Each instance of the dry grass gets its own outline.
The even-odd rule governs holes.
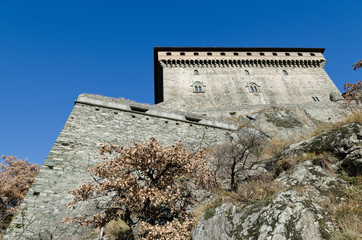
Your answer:
[[[274,138],[272,139],[271,139],[265,147],[263,153],[262,157],[263,159],[267,159],[272,157],[276,155],[286,148],[286,147],[290,146],[290,145],[302,140],[303,139],[297,139],[297,138],[285,140],[286,139]]]
[[[351,123],[357,123],[362,124],[362,112],[360,111],[356,112],[353,112],[350,116],[349,114],[346,118],[339,122],[335,123],[320,123],[318,128],[317,130],[313,132],[311,136],[315,136],[323,132],[329,131],[335,129],[336,129],[344,125]]]
[[[198,222],[203,213],[210,209],[214,208],[223,204],[229,202],[233,203],[234,205],[242,203],[246,204],[247,203],[266,200],[267,199],[275,197],[278,193],[285,190],[284,186],[278,182],[273,182],[273,179],[270,177],[264,176],[260,176],[255,178],[247,181],[246,180],[244,184],[240,184],[236,192],[223,189],[219,189],[215,194],[213,199],[202,203],[197,206],[193,209],[193,215]]]
[[[331,165],[337,161],[336,157],[334,157],[331,153],[327,152],[318,153],[310,152],[294,157],[289,157],[283,158],[277,162],[277,172],[281,173],[282,172],[287,170],[293,167],[299,163],[309,160],[310,161],[315,165],[319,165],[320,166],[325,170],[332,172],[332,170]]]
[[[202,215],[208,210],[216,207],[219,206],[224,203],[229,202],[228,199],[223,198],[222,195],[218,194],[212,199],[207,201],[202,202],[192,209],[192,215],[195,219],[197,223],[198,222]]]
[[[239,185],[236,192],[223,189],[221,189],[217,192],[219,205],[226,202],[231,202],[235,204],[240,203],[246,203],[256,201],[260,201],[274,197],[278,193],[285,190],[282,184],[278,182],[273,182],[273,178],[263,175],[248,180],[243,183]]]
[[[239,201],[247,203],[247,202],[254,201],[259,201],[274,197],[280,192],[284,190],[285,190],[282,184],[278,182],[273,182],[273,179],[269,177],[264,176],[260,176],[260,177],[248,181],[244,184],[240,184],[237,191],[238,199]]]
[[[107,224],[105,228],[105,235],[108,239],[113,240],[120,239],[124,239],[125,237],[129,233],[131,229],[130,228],[124,221],[120,220],[113,220]]]
[[[339,203],[335,201],[330,208],[332,213],[332,219],[337,227],[338,228],[334,233],[332,239],[337,240],[345,240],[355,240],[362,239],[362,176],[358,176],[353,178],[353,184],[349,184],[349,188],[344,191],[344,196]]]

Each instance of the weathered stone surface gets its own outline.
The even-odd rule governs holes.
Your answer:
[[[181,55],[179,50],[169,49],[159,53],[155,57],[160,61],[155,63],[158,68],[156,81],[162,81],[155,92],[162,96],[156,96],[156,102],[163,101],[162,106],[187,111],[193,111],[193,109],[200,109],[216,107],[235,106],[242,104],[256,105],[261,104],[272,104],[276,105],[288,103],[293,104],[305,103],[314,104],[316,96],[322,102],[330,102],[330,92],[339,92],[325,71],[324,66],[325,61],[322,52],[315,53],[312,58],[309,52],[302,56],[297,52],[289,52],[290,56],[286,56],[284,52],[279,52],[277,56],[269,51],[264,51],[262,57],[258,51],[249,55],[241,49],[237,56],[233,54],[235,50],[224,50],[223,55],[219,52],[215,52],[211,55],[207,55],[205,51],[201,51],[194,55],[195,50],[189,49],[183,50],[185,55]],[[196,83],[202,86],[202,91],[193,91]],[[320,61],[320,64],[304,64],[310,61]],[[167,56],[166,51],[173,52]],[[278,64],[271,64],[274,60]],[[255,89],[250,88],[255,85]],[[275,49],[271,51],[279,51]]]
[[[338,156],[341,160],[341,165],[351,176],[355,176],[362,173],[362,128],[360,124],[356,123],[351,123],[330,131],[322,133],[307,140],[299,142],[290,146],[281,153],[283,155],[287,155],[291,156],[308,152],[330,152]]]
[[[192,232],[192,239],[196,240],[255,239],[261,240],[288,239],[318,240],[323,239],[329,239],[333,230],[333,226],[326,211],[318,203],[325,201],[330,201],[326,193],[330,191],[338,191],[338,187],[342,184],[339,180],[332,176],[323,172],[321,167],[312,165],[310,161],[307,161],[298,165],[290,171],[286,172],[274,181],[280,182],[285,186],[285,190],[279,193],[275,198],[244,205],[235,205],[228,203],[222,205],[216,208],[212,208],[205,212]]]

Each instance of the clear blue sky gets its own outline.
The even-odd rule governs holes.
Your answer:
[[[342,91],[344,82],[362,80],[362,70],[353,71],[351,65],[362,57],[362,0],[342,1],[338,0],[270,1],[261,0],[257,1],[122,1],[64,0],[60,1],[38,0],[0,0],[0,81],[1,91],[0,114],[0,154],[15,155],[21,158],[28,157],[32,163],[42,164],[66,121],[73,107],[74,101],[80,93],[91,93],[114,97],[122,97],[140,102],[153,104],[153,46],[223,47],[317,47],[326,48],[325,56],[327,60],[326,70],[337,86]]]

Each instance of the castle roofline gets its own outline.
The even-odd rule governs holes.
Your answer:
[[[214,51],[235,52],[233,51],[249,52],[247,51],[256,52],[315,52],[324,53],[325,49],[326,48],[289,48],[279,47],[281,48],[275,47],[154,47],[154,53],[157,55],[156,53],[160,51],[197,51],[201,52]]]

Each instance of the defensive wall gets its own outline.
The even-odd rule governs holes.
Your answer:
[[[83,183],[93,180],[87,171],[88,167],[100,162],[99,147],[101,143],[111,143],[119,145],[130,146],[137,142],[145,142],[153,136],[166,146],[181,141],[187,148],[192,149],[198,146],[206,147],[223,143],[228,137],[229,132],[236,130],[236,126],[226,122],[211,120],[194,115],[183,115],[169,111],[158,109],[149,105],[136,103],[120,99],[104,97],[99,95],[81,94],[75,102],[74,108],[28,193],[22,205],[22,210],[16,215],[4,239],[40,239],[40,236],[56,239],[90,239],[89,232],[85,227],[79,228],[73,225],[62,224],[62,218],[69,216],[76,216],[80,213],[85,214],[91,214],[94,210],[84,205],[77,211],[66,208],[67,204],[72,200],[72,196],[68,192]]]

